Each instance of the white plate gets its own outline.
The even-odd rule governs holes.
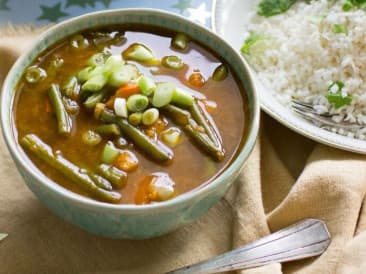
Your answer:
[[[259,93],[261,106],[263,110],[275,119],[291,129],[307,137],[324,144],[342,149],[359,153],[366,154],[366,141],[345,137],[318,127],[310,122],[298,116],[289,109],[279,103],[274,97],[270,91],[263,87],[259,80],[253,79]],[[248,19],[249,13],[255,9],[257,1],[237,0],[213,0],[212,28],[235,48],[239,51],[244,39],[245,26]]]

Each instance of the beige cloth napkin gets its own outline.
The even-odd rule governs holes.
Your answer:
[[[366,209],[363,205],[366,189],[366,157],[338,150],[315,143],[290,131],[267,116],[263,114],[261,132],[255,148],[236,183],[222,200],[207,213],[195,222],[168,235],[153,239],[140,241],[112,240],[91,235],[57,218],[41,205],[32,193],[27,188],[18,174],[0,135],[0,232],[10,235],[0,243],[0,273],[159,273],[217,255],[233,248],[250,242],[273,231],[280,229],[301,219],[310,217],[323,219],[328,225],[332,238],[332,242],[327,251],[318,258],[283,264],[275,264],[255,269],[243,271],[240,273],[365,273],[366,239]],[[0,83],[16,58],[37,35],[38,31],[30,29],[23,31],[7,29],[0,36]]]

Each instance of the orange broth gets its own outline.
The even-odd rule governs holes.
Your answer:
[[[142,73],[152,78],[157,82],[171,82],[189,91],[202,93],[210,101],[216,102],[217,107],[211,109],[212,103],[207,107],[222,137],[225,156],[222,161],[216,161],[204,152],[182,131],[182,138],[180,144],[173,148],[174,158],[169,164],[163,164],[153,161],[145,154],[135,147],[131,141],[128,148],[137,156],[139,162],[137,168],[129,172],[126,185],[119,191],[123,195],[119,203],[132,204],[136,202],[139,189],[145,185],[144,179],[154,172],[166,172],[175,183],[175,190],[177,195],[187,192],[209,182],[224,170],[233,160],[244,141],[246,133],[246,99],[230,69],[227,79],[220,81],[214,81],[211,76],[216,67],[223,63],[219,58],[194,41],[189,41],[188,50],[180,51],[174,49],[169,45],[174,34],[159,30],[152,31],[141,27],[133,29],[129,27],[124,33],[127,40],[122,46],[110,46],[111,53],[118,55],[132,43],[142,43],[151,49],[157,58],[169,55],[176,55],[183,59],[186,66],[183,70],[175,70],[164,68],[160,66],[145,66],[137,62],[129,61],[137,66]],[[102,150],[108,139],[104,137],[101,143],[95,146],[91,147],[83,143],[81,136],[86,131],[104,123],[95,119],[92,112],[85,109],[79,99],[80,109],[78,115],[73,116],[73,128],[71,136],[67,137],[58,135],[56,119],[49,102],[48,90],[52,82],[61,86],[70,75],[74,75],[84,67],[86,62],[94,54],[101,49],[91,43],[88,47],[82,50],[71,49],[68,39],[59,42],[44,52],[32,63],[46,70],[56,55],[64,60],[64,64],[53,73],[48,72],[48,76],[38,84],[29,84],[22,78],[17,88],[17,98],[14,109],[15,119],[15,126],[19,140],[28,133],[36,134],[55,151],[60,150],[64,157],[80,167],[95,171],[100,161]],[[41,172],[67,189],[86,196],[91,196],[47,164],[26,151],[28,156]],[[203,87],[195,87],[189,84],[188,79],[194,70],[199,70],[205,80]],[[176,126],[171,120],[167,119],[168,123],[167,127]],[[124,30],[123,26],[117,26],[113,29]],[[88,38],[88,30],[82,33]]]

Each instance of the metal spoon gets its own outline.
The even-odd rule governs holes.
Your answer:
[[[331,241],[331,237],[324,222],[316,219],[306,219],[286,228],[264,237],[252,243],[245,246],[204,261],[166,273],[167,274],[203,274],[218,273],[222,272],[256,267],[277,262],[284,262],[302,259],[322,254],[327,248]]]

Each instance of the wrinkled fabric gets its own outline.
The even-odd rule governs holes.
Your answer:
[[[154,239],[137,241],[106,239],[89,234],[55,216],[40,204],[21,179],[0,135],[0,232],[10,235],[0,243],[0,273],[160,273],[205,259],[246,244],[305,218],[318,218],[324,220],[328,227],[333,240],[324,254],[318,257],[284,264],[274,264],[254,269],[240,271],[240,273],[303,273],[365,273],[366,239],[366,209],[363,205],[365,200],[366,184],[366,157],[318,144],[291,131],[262,113],[261,129],[256,145],[239,177],[223,199],[195,222],[167,235]],[[39,34],[40,30],[28,28],[24,30],[14,29],[0,30],[0,84],[15,60]]]

